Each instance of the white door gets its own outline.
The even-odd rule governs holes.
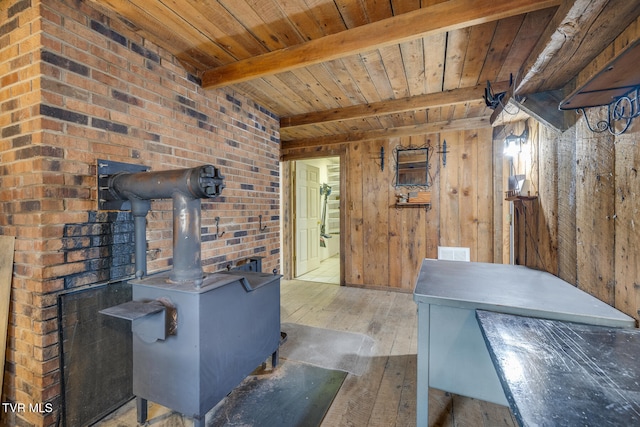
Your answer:
[[[295,193],[296,201],[295,224],[296,229],[295,234],[296,257],[295,268],[295,278],[319,267],[320,263],[319,253],[320,243],[320,217],[319,206],[320,202],[319,185],[319,168],[300,162],[296,162],[296,172]]]

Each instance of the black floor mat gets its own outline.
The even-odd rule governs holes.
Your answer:
[[[250,376],[221,402],[217,406],[210,415],[212,419],[207,419],[207,427],[232,426],[254,426],[307,427],[319,426],[346,376],[346,372],[331,370],[293,361],[281,359],[280,365],[272,372]]]

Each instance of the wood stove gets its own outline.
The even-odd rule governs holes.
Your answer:
[[[147,399],[193,418],[196,427],[204,427],[206,414],[248,375],[270,357],[273,365],[277,365],[280,340],[280,275],[239,271],[204,274],[201,267],[200,254],[200,198],[218,196],[223,187],[223,178],[215,167],[207,165],[198,168],[161,172],[122,172],[106,177],[113,198],[130,201],[134,216],[145,218],[152,198],[172,198],[174,203],[174,268],[170,271],[146,276],[146,262],[138,258],[144,258],[145,237],[144,220],[136,222],[136,279],[131,281],[133,298],[131,302],[101,310],[103,314],[131,321],[133,334],[133,392],[137,399],[138,422],[145,423],[147,416]]]

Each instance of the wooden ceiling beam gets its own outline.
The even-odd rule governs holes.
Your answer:
[[[559,5],[561,0],[452,0],[420,9],[323,37],[304,43],[264,54],[205,71],[202,76],[202,86],[207,89],[221,87],[320,63],[325,62],[443,32],[463,28]]]
[[[386,115],[446,106],[469,102],[482,101],[486,84],[476,85],[478,86],[457,89],[392,100],[383,101],[374,103],[357,105],[341,108],[303,114],[281,118],[280,124],[281,130],[310,125],[314,125],[346,120],[358,119],[375,116]],[[509,82],[492,83],[493,92],[506,92],[509,88]]]
[[[568,83],[620,34],[626,27],[640,15],[640,2],[624,0],[575,0],[562,2],[551,22],[541,36],[528,59],[522,66],[515,84],[515,95],[524,95],[561,89]]]
[[[449,121],[445,121],[415,125],[366,131],[345,133],[346,134],[331,135],[315,138],[311,138],[287,141],[281,141],[281,153],[294,149],[320,147],[324,147],[337,144],[380,139],[385,139],[423,134],[437,133],[450,130],[455,130],[476,129],[491,126],[490,120],[489,116],[476,117]]]

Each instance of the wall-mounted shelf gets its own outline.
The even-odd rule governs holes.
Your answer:
[[[562,110],[568,110],[601,106],[610,104],[622,96],[627,94],[640,84],[640,69],[638,66],[638,59],[640,56],[640,39],[628,46],[621,54],[605,65],[603,69],[581,87],[575,91],[561,102],[559,108]]]
[[[525,196],[519,195],[517,196],[506,196],[505,199],[507,201],[514,201],[518,200],[525,201],[534,200],[538,198],[538,196]]]
[[[395,206],[397,208],[419,207],[423,207],[427,210],[431,210],[431,203],[421,203],[409,202],[405,202],[403,203],[396,203]]]
[[[561,102],[559,106],[560,110],[576,110],[582,113],[591,131],[596,132],[603,132],[607,130],[611,133],[617,135],[625,132],[634,118],[640,116],[640,108],[638,96],[640,88],[640,68],[638,68],[638,59],[640,55],[640,38],[627,47],[615,58],[608,63],[596,75]],[[594,127],[589,121],[584,109],[602,106],[609,106],[607,118],[599,120]]]

